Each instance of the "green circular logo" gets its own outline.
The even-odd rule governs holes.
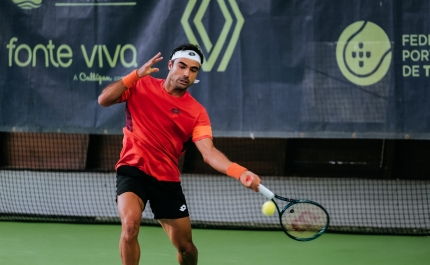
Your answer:
[[[337,43],[336,52],[336,57],[338,65],[343,75],[351,82],[358,85],[363,86],[371,85],[381,80],[385,75],[390,67],[392,55],[390,40],[385,32],[377,25],[368,21],[358,21],[348,26],[341,34]]]

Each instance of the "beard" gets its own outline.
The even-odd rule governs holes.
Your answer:
[[[179,78],[176,81],[176,87],[180,89],[187,89],[191,84],[189,79]]]

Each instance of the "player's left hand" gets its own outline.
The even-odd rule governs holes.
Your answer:
[[[259,192],[258,187],[261,182],[261,180],[258,175],[257,175],[250,171],[244,171],[239,178],[240,182],[246,187],[251,189],[256,192]]]
[[[159,52],[152,58],[141,67],[137,70],[137,74],[139,78],[149,75],[156,72],[159,72],[159,68],[152,68],[153,65],[157,63],[163,59],[163,57],[161,57],[161,53]]]

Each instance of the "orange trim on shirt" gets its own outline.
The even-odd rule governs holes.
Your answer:
[[[194,142],[201,139],[209,137],[212,138],[212,131],[211,126],[198,126],[193,129],[192,137]]]
[[[196,142],[202,139],[208,138],[212,139],[212,136],[207,135],[203,135],[203,136],[193,139],[193,142]]]

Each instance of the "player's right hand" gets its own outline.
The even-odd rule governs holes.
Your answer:
[[[258,192],[258,186],[260,185],[261,181],[261,180],[258,175],[254,174],[255,173],[248,171],[244,171],[239,178],[240,182],[246,187],[251,189],[256,192]]]

